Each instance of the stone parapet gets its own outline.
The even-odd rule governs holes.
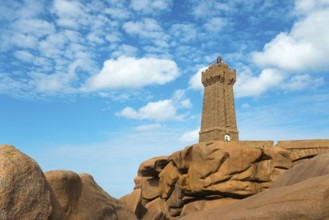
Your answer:
[[[246,141],[238,141],[238,144],[244,147],[250,147],[261,148],[265,149],[266,148],[270,148],[274,146],[274,141],[262,140],[250,140]]]
[[[296,149],[300,149],[319,148],[329,148],[329,139],[315,139],[311,140],[288,140],[278,141],[277,146],[287,149],[292,149],[290,150]]]
[[[291,159],[294,163],[299,162],[303,160],[308,159],[315,156],[316,155],[320,154],[329,153],[329,140],[327,139],[320,139],[316,140],[292,140],[278,141],[276,147],[280,147],[290,151],[290,155]]]

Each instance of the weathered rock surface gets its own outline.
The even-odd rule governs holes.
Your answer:
[[[87,174],[81,174],[79,175],[73,172],[69,171],[56,170],[47,172],[45,174],[50,185],[53,190],[55,195],[65,212],[68,219],[73,220],[91,220],[89,219],[99,220],[112,219],[110,220],[121,219],[136,219],[136,217],[123,203],[107,194],[101,187],[99,187],[92,177]]]
[[[183,220],[209,219],[242,220],[273,219],[287,220],[296,219],[329,219],[329,154],[324,154],[299,164],[290,169],[280,176],[270,189],[232,204],[221,206],[189,215],[179,218]]]
[[[310,159],[299,164],[298,164],[285,172],[284,175],[279,176],[276,181],[275,181],[271,187],[271,189],[272,189],[284,186],[288,186],[305,180],[311,178],[322,176],[329,174],[329,154],[320,154],[311,159]]]
[[[45,176],[36,162],[13,147],[8,145],[0,145],[0,219],[47,219],[51,220],[128,219],[150,219],[155,220],[178,219],[223,219],[227,220],[252,219],[329,219],[329,154],[316,155],[327,150],[329,146],[304,146],[301,151],[297,146],[287,146],[292,142],[282,142],[274,148],[269,142],[257,141],[225,142],[221,141],[204,142],[188,147],[169,156],[156,157],[146,161],[140,165],[135,182],[134,191],[118,200],[113,198],[98,186],[89,174],[79,174],[69,171],[48,171]]]
[[[256,194],[269,188],[278,175],[291,167],[292,163],[288,151],[280,147],[274,148],[269,148],[257,144],[253,147],[247,146],[242,142],[231,142],[215,141],[213,142],[204,142],[188,147],[181,151],[176,152],[168,157],[159,157],[153,158],[142,163],[138,171],[138,177],[135,178],[135,191],[131,194],[124,197],[120,200],[126,202],[139,219],[167,219],[207,209],[220,204],[221,205],[228,204]]]
[[[240,200],[238,200],[231,198],[221,198],[223,199],[205,200],[197,200],[189,203],[185,205],[181,213],[181,216],[183,216],[194,213],[204,210],[206,210],[224,205],[224,204],[228,204],[233,203]]]
[[[152,177],[158,174],[162,169],[162,168],[166,166],[166,165],[169,161],[167,156],[159,156],[161,157],[156,157],[148,160],[142,163],[139,168],[138,173],[139,176],[143,176],[145,177],[150,176]]]
[[[35,161],[12,146],[8,145],[1,145],[0,148],[0,219],[4,220],[15,219],[47,219],[51,220],[66,219],[63,211],[55,197],[41,169]]]

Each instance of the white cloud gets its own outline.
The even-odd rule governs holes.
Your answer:
[[[201,90],[202,92],[204,88],[201,81],[201,73],[209,67],[203,67],[199,69],[196,74],[195,74],[190,78],[189,83],[189,88],[196,90]]]
[[[45,5],[46,1],[45,2],[37,0],[32,0],[28,1],[7,1],[9,2],[2,1],[0,7],[0,18],[4,18],[9,20],[13,20],[22,18],[26,19],[33,18],[37,17],[38,14],[43,13],[45,9]]]
[[[30,35],[22,34],[18,32],[6,32],[8,33],[4,33],[1,37],[2,37],[1,42],[0,41],[1,46],[0,50],[2,50],[10,48],[13,46],[15,46],[21,48],[28,48],[33,49],[37,46],[38,42],[38,38],[34,36]]]
[[[179,108],[183,108],[187,109],[191,107],[192,105],[191,101],[187,98],[185,96],[185,91],[180,89],[181,90],[176,90],[173,95],[173,98],[172,98],[175,103],[176,107]]]
[[[121,33],[119,32],[113,32],[109,34],[106,34],[105,39],[112,43],[118,42],[122,40]]]
[[[49,36],[43,40],[40,40],[38,44],[38,49],[41,55],[45,57],[48,57],[53,59],[55,58],[59,58],[62,54],[63,56],[63,50],[68,42],[65,36],[62,35],[64,34],[54,34]]]
[[[129,100],[131,96],[130,94],[126,93],[117,92],[113,91],[115,92],[98,92],[97,94],[101,97],[106,98],[110,98],[115,101],[123,102]]]
[[[264,69],[258,77],[246,72],[242,73],[237,81],[236,91],[238,96],[257,96],[270,89],[276,87],[285,90],[295,91],[307,88],[316,88],[324,84],[324,78],[315,74],[321,72],[325,72],[329,67],[327,60],[329,53],[329,29],[327,28],[329,21],[329,0],[323,0],[311,1],[307,0],[295,0],[295,12],[298,16],[298,20],[293,25],[289,32],[280,32],[277,36],[264,46],[263,51],[252,52],[252,59],[256,64]]]
[[[110,15],[112,18],[117,19],[126,19],[130,17],[130,15],[129,10],[128,10],[124,7],[112,7],[105,9],[105,13]]]
[[[81,34],[77,31],[68,30],[64,30],[63,33],[64,37],[68,39],[70,42],[74,43],[78,43],[84,40],[83,39],[83,38]]]
[[[29,52],[28,51],[18,50],[20,51],[16,51],[15,54],[16,57],[21,60],[29,63],[33,61],[34,60],[34,56]]]
[[[179,138],[179,141],[186,144],[189,143],[187,144],[197,143],[199,139],[199,131],[200,129],[199,128],[185,133]]]
[[[152,130],[157,129],[162,127],[163,126],[159,123],[152,123],[154,124],[149,124],[141,125],[137,127],[136,128],[137,131],[141,131]]]
[[[203,18],[212,17],[218,14],[219,13],[228,11],[232,9],[229,3],[221,3],[215,0],[209,0],[207,1],[194,1],[195,3],[192,9],[193,14],[198,18]]]
[[[168,39],[168,35],[164,32],[162,28],[158,23],[157,21],[153,19],[147,18],[148,19],[144,19],[141,21],[135,21],[137,22],[131,21],[127,22],[123,24],[123,28],[128,34],[132,35],[136,35],[141,38],[144,39],[160,40],[163,41]]]
[[[251,0],[246,1],[240,0],[221,1],[215,0],[200,1],[199,0],[190,0],[192,3],[192,11],[193,15],[197,18],[205,19],[215,17],[219,15],[223,15],[230,18],[230,19],[234,18],[236,14],[243,15],[248,15],[248,21],[255,19],[253,18],[258,18],[258,20],[262,20],[264,17],[268,18],[281,16],[284,11],[285,13],[289,5],[290,7],[290,2],[286,4],[280,4],[276,1]],[[228,15],[234,15],[232,16],[226,16]]]
[[[20,19],[11,24],[11,28],[14,30],[19,31],[20,33],[37,36],[38,37],[40,37],[51,34],[55,32],[55,28],[53,24],[49,23],[48,21],[37,19]]]
[[[260,75],[256,76],[252,74],[249,70],[245,70],[241,73],[239,74],[238,79],[236,83],[234,88],[236,96],[237,97],[256,96],[256,97],[273,88],[278,87],[284,79],[284,75],[282,72],[272,69],[264,69],[261,73]]]
[[[132,8],[136,11],[148,14],[153,14],[162,11],[166,11],[170,10],[170,9],[173,4],[173,0],[132,0],[131,5]]]
[[[182,100],[183,99],[185,95],[185,91],[181,89],[177,90],[176,90],[173,95],[173,99],[176,100]]]
[[[204,24],[204,28],[209,32],[220,32],[224,26],[225,26],[227,22],[226,23],[225,19],[218,17],[214,17],[212,18],[211,18]]]
[[[301,90],[307,88],[316,88],[324,84],[324,79],[325,78],[321,77],[311,78],[313,77],[309,74],[297,74],[299,75],[294,75],[286,82],[282,85],[283,89],[294,90],[292,91]]]
[[[89,67],[88,60],[78,59],[73,62],[69,64],[67,72],[59,72],[47,75],[47,74],[40,73],[36,72],[30,74],[34,78],[31,82],[34,86],[38,92],[49,93],[55,93],[59,92],[66,93],[71,93],[76,89],[72,87],[70,85],[76,78],[77,77],[76,72],[78,68],[81,70],[88,70]]]
[[[84,13],[82,9],[83,8],[81,4],[79,2],[75,1],[59,0],[55,0],[53,5],[55,13],[60,17],[77,17],[83,15]]]
[[[237,81],[234,86],[234,89],[236,97],[260,96],[260,95],[273,88],[279,88],[281,84],[286,77],[284,72],[274,69],[265,69],[258,75],[252,74],[251,70],[245,67],[236,73],[238,74]],[[203,91],[204,88],[201,81],[201,75],[203,71],[207,69],[207,67],[201,67],[197,72],[197,73],[192,76],[189,81],[189,88],[191,89]]]
[[[175,120],[183,120],[186,114],[179,114],[177,111],[180,109],[189,109],[192,105],[189,99],[185,97],[185,90],[176,90],[173,95],[171,99],[167,99],[154,102],[149,102],[144,106],[138,109],[137,110],[129,106],[124,108],[124,109],[117,113],[117,116],[120,116],[128,118],[135,119],[143,120],[145,119],[158,121]]]
[[[154,102],[150,102],[146,105],[137,110],[133,109],[132,107],[128,107],[124,108],[121,112],[117,113],[118,116],[126,117],[127,118],[143,120],[144,119],[148,119],[158,121],[175,120],[182,119],[180,118],[182,117],[177,115],[176,108],[172,100],[159,100],[161,101]]]
[[[183,99],[185,100],[181,100],[179,103],[181,107],[181,108],[185,108],[188,109],[192,107],[192,104],[190,100],[188,99]]]
[[[93,16],[92,11],[92,4],[83,4],[78,1],[58,0],[54,0],[52,11],[57,15],[56,24],[62,28],[67,28],[77,30],[81,30],[81,28],[85,30],[88,29],[92,29],[94,25],[98,29],[103,25],[104,21],[102,16],[98,16],[99,12]],[[99,5],[100,8],[104,6]]]
[[[244,103],[241,105],[241,109],[249,109],[251,107],[249,103]]]
[[[319,58],[319,55],[313,45],[309,42],[305,42],[297,41],[285,33],[281,33],[274,39],[270,43],[266,44],[264,48],[264,52],[256,52],[253,54],[253,58],[256,63],[261,66],[269,66],[276,67],[288,70],[300,71],[311,65],[315,63],[317,58]]]
[[[59,18],[58,20],[57,18],[57,23],[58,25],[63,27],[73,29],[77,29],[78,31],[79,25],[80,24],[78,24],[76,19],[70,18]]]
[[[310,11],[319,9],[320,8],[328,7],[329,5],[329,0],[296,0],[295,3],[295,8],[297,12],[306,13],[310,12]]]
[[[28,91],[32,90],[31,89],[30,85],[23,80],[15,80],[10,77],[10,74],[5,74],[7,73],[0,72],[0,93],[3,94],[8,94],[12,95],[16,97],[27,97],[29,96]]]
[[[113,54],[112,55],[116,57],[123,56],[131,57],[132,56],[136,55],[137,51],[138,53],[138,48],[128,45],[124,44],[122,45],[120,45],[117,51],[113,52]]]
[[[181,41],[185,43],[189,43],[197,39],[198,35],[197,27],[193,24],[192,23],[190,24],[175,24],[171,26],[170,31],[171,35],[175,37],[175,40]]]
[[[177,66],[175,62],[171,60],[151,58],[142,58],[138,59],[131,57],[126,57],[122,56],[115,60],[109,60],[105,61],[102,70],[97,74],[91,77],[87,82],[83,90],[87,91],[91,91],[105,89],[137,88],[140,88],[147,85],[156,84],[162,85],[167,83],[175,79],[179,76],[179,71]]]
[[[259,65],[265,67],[274,67],[290,71],[301,72],[310,70],[323,71],[329,69],[329,62],[326,60],[329,55],[329,31],[328,27],[329,19],[329,8],[324,6],[329,6],[328,1],[297,1],[296,10],[301,10],[303,13],[302,17],[295,23],[289,33],[279,33],[272,41],[265,45],[263,51],[253,53],[253,60]],[[309,3],[311,2],[318,2],[316,3]]]
[[[94,43],[98,45],[102,45],[105,41],[104,40],[101,36],[97,35],[96,32],[90,32],[87,36],[87,40],[88,38],[89,42]]]

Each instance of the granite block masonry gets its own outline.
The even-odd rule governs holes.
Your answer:
[[[202,83],[204,87],[204,95],[202,113],[201,129],[199,133],[199,142],[213,141],[217,140],[234,141],[239,141],[236,119],[234,99],[233,86],[236,80],[236,70],[228,68],[228,64],[222,62],[220,56],[218,56],[217,63],[209,66],[208,69],[202,72]]]

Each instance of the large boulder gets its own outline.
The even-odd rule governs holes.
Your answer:
[[[229,205],[221,206],[207,210],[180,218],[185,220],[204,219],[246,220],[263,219],[278,219],[282,220],[299,219],[329,219],[329,213],[329,154],[321,155],[297,165],[278,177],[276,182],[274,182],[272,187],[268,190]]]
[[[148,176],[155,176],[167,165],[169,161],[167,156],[160,156],[158,157],[152,158],[146,161],[141,164],[138,170],[138,175],[141,176],[147,177]]]
[[[73,220],[87,220],[92,219],[97,220],[133,219],[131,220],[137,219],[134,213],[130,211],[130,209],[120,201],[107,194],[94,180],[89,174],[81,174],[79,175],[70,171],[56,170],[47,172],[45,174],[50,185],[54,192],[68,219]]]
[[[284,186],[288,186],[305,180],[311,178],[322,176],[329,174],[329,154],[321,154],[313,158],[298,164],[285,172],[285,174],[278,177],[271,187],[271,189],[272,189]]]
[[[55,197],[41,169],[35,161],[12,146],[8,145],[1,145],[0,150],[0,219],[6,220],[13,219],[47,219],[51,220],[66,219],[63,211]]]
[[[214,141],[212,142],[203,142],[187,147],[183,150],[174,153],[168,157],[157,157],[146,161],[141,164],[138,171],[138,175],[135,179],[135,191],[131,194],[124,197],[122,199],[140,219],[148,219],[152,217],[160,219],[167,219],[207,209],[217,205],[223,205],[238,201],[242,199],[256,194],[269,188],[274,180],[282,173],[291,167],[292,163],[288,151],[279,147],[273,148],[257,145],[257,142],[235,142]],[[254,143],[256,146],[249,146]]]

